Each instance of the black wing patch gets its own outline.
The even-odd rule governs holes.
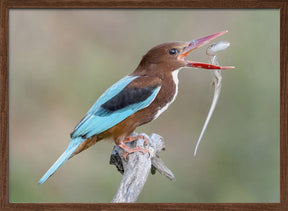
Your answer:
[[[112,98],[100,106],[106,110],[111,112],[122,109],[128,106],[136,103],[141,102],[147,99],[153,92],[157,86],[147,86],[149,87],[139,88],[125,88]]]

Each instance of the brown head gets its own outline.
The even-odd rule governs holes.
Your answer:
[[[137,75],[138,74],[155,74],[155,71],[160,71],[171,72],[180,68],[187,67],[193,67],[207,69],[232,69],[229,67],[222,67],[209,64],[191,61],[185,60],[185,57],[193,50],[204,45],[214,39],[222,35],[228,31],[223,31],[218,33],[214,34],[201,38],[187,42],[180,41],[176,42],[169,42],[158,45],[149,50],[143,57],[138,67],[133,74]]]
[[[189,43],[180,41],[178,42],[169,42],[158,45],[149,50],[143,57],[140,63],[140,66],[159,65],[165,65],[171,67],[168,69],[172,68],[171,71],[178,69],[185,66],[186,65],[184,61],[180,59],[178,59],[178,57],[188,45],[188,44]]]

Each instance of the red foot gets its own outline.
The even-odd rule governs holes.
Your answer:
[[[135,148],[131,148],[125,145],[125,143],[131,142],[139,139],[144,139],[145,145],[148,145],[148,139],[141,135],[137,135],[139,136],[135,136],[133,137],[129,136],[122,141],[123,142],[118,145],[118,146],[122,148],[125,152],[123,156],[124,159],[126,160],[128,154],[139,151],[143,153],[143,154],[148,153],[149,153],[149,150],[143,148],[139,146]]]

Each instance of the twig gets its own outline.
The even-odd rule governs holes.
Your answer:
[[[115,144],[109,163],[115,165],[117,169],[123,176],[122,180],[114,197],[111,202],[135,202],[142,190],[146,181],[150,171],[152,174],[156,174],[156,169],[160,174],[165,176],[171,180],[175,182],[175,178],[172,172],[171,172],[160,158],[158,154],[160,151],[165,149],[164,140],[160,135],[156,134],[152,134],[150,137],[145,134],[139,134],[145,136],[148,140],[148,146],[145,146],[149,151],[150,153],[143,154],[142,152],[136,152],[128,155],[126,160],[123,158],[124,150]],[[144,146],[144,140],[140,139],[133,142],[126,144],[130,147]],[[134,133],[132,136],[137,136],[138,134]]]

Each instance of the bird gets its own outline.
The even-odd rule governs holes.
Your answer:
[[[140,135],[133,137],[131,135],[137,127],[156,119],[160,114],[164,112],[175,99],[178,92],[178,74],[179,70],[185,67],[207,69],[232,69],[232,66],[221,66],[186,60],[185,57],[192,51],[204,45],[222,35],[228,31],[222,31],[217,33],[187,42],[183,41],[167,42],[156,46],[149,50],[142,58],[137,68],[129,75],[125,76],[105,91],[93,105],[82,119],[76,126],[71,134],[71,140],[68,146],[64,152],[37,183],[42,184],[69,159],[79,153],[93,145],[100,140],[109,138],[114,140],[115,143],[125,151],[125,159],[128,154],[138,151],[148,153],[147,149],[139,147],[133,148],[127,147],[126,143],[142,138],[147,142],[146,138]]]

